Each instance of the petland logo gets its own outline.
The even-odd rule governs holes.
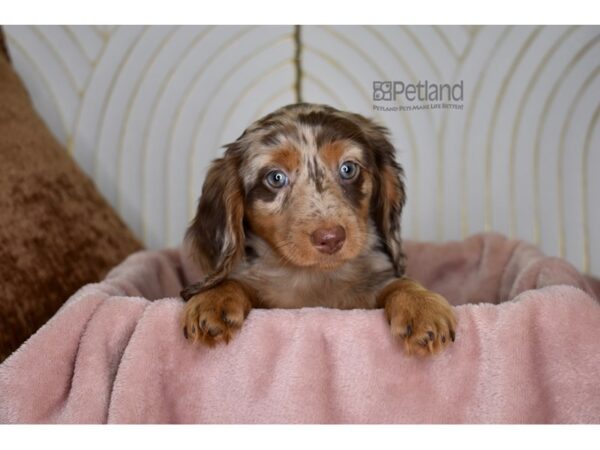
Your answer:
[[[427,80],[414,83],[406,83],[402,81],[373,81],[373,102],[390,102],[394,104],[373,104],[373,109],[377,111],[406,111],[436,109],[444,109],[463,110],[464,86],[463,79],[454,84],[446,84],[432,83]]]

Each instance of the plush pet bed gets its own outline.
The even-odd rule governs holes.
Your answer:
[[[422,359],[405,355],[402,345],[392,340],[382,310],[338,310],[315,308],[296,310],[252,310],[240,333],[228,344],[211,349],[194,346],[184,339],[179,318],[184,303],[177,297],[181,286],[196,276],[178,250],[146,251],[133,255],[109,274],[105,281],[82,288],[56,315],[0,366],[0,422],[223,423],[537,423],[600,423],[600,309],[590,283],[564,260],[545,257],[533,246],[494,234],[480,234],[463,241],[443,244],[406,243],[409,275],[445,295],[456,307],[458,322],[456,342],[437,357]]]

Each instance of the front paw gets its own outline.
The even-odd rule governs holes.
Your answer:
[[[385,311],[393,337],[403,341],[407,354],[430,355],[438,353],[455,340],[456,319],[451,307],[445,298],[438,294],[427,290],[419,284],[411,280],[404,279],[396,281],[386,289],[386,296],[384,301]]]
[[[251,308],[250,299],[240,283],[234,280],[227,280],[215,287],[191,297],[185,307],[182,319],[183,331],[186,339],[205,344],[211,347],[220,342],[228,343],[236,331],[240,329]]]

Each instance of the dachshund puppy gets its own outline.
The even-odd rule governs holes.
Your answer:
[[[196,215],[186,234],[186,242],[206,278],[182,290],[182,296],[187,302],[182,318],[185,338],[210,345],[229,341],[235,331],[239,329],[252,307],[289,308],[320,306],[346,309],[359,308],[384,308],[393,336],[403,342],[409,354],[434,354],[455,340],[455,318],[451,307],[443,297],[404,277],[405,265],[400,233],[400,218],[405,199],[402,169],[395,160],[395,150],[389,141],[387,130],[362,116],[338,110],[328,106],[302,103],[286,106],[253,123],[236,141],[226,146],[225,156],[214,161],[207,174]]]

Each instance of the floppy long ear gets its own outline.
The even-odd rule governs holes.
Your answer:
[[[243,219],[244,215],[243,196],[236,158],[226,153],[225,157],[215,160],[208,171],[203,187],[196,214],[186,233],[186,242],[190,247],[193,256],[207,276],[200,282],[186,287],[181,293],[182,297],[186,300],[199,293],[214,286],[223,280],[230,272],[236,263],[243,257],[244,249],[244,234]]]
[[[376,167],[375,176],[375,186],[371,203],[373,218],[386,250],[392,261],[397,277],[405,274],[405,256],[402,250],[401,231],[401,215],[405,200],[405,189],[403,180],[404,174],[402,167],[398,164],[395,158],[396,152],[388,137],[388,130],[368,119],[361,117],[363,131],[373,153]]]

